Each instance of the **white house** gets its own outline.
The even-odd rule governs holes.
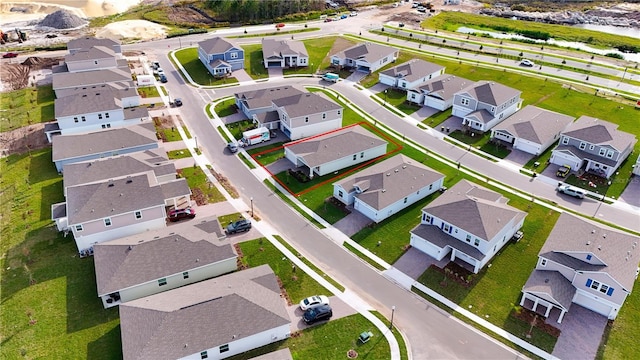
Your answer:
[[[452,107],[454,94],[474,83],[467,79],[448,74],[443,74],[427,81],[424,85],[411,89],[407,90],[407,101],[436,109],[442,111]]]
[[[588,116],[582,116],[569,125],[566,130],[561,133],[559,144],[552,152],[550,163],[558,165],[570,165],[573,171],[581,169],[603,177],[608,178],[615,173],[622,163],[631,153],[637,141],[635,135],[618,130],[618,125]]]
[[[125,60],[118,60],[124,62],[115,68],[78,72],[74,73],[66,71],[54,72],[52,76],[53,89],[58,99],[68,95],[68,91],[86,90],[85,88],[96,86],[101,86],[107,84],[132,84],[128,87],[133,87],[133,80],[131,72]]]
[[[277,111],[280,119],[280,130],[288,137],[292,140],[295,140],[320,134],[333,130],[338,129],[342,127],[343,108],[323,95],[316,93],[303,93],[282,98],[272,100],[273,106],[272,110]]]
[[[421,59],[412,59],[402,64],[380,72],[379,75],[379,82],[386,85],[404,90],[414,89],[434,78],[444,74],[445,67],[425,61]]]
[[[85,184],[66,188],[66,202],[52,205],[52,219],[56,223],[58,230],[72,233],[81,256],[91,255],[95,244],[151,230],[166,227],[166,206],[173,205],[184,202],[190,204],[190,189],[185,179],[179,179],[161,184],[157,183],[152,170],[146,173],[102,182]]]
[[[520,109],[522,102],[520,97],[521,91],[506,86],[498,83],[486,81],[479,81],[460,91],[455,94],[453,102],[452,115],[462,118],[462,125],[467,127],[472,130],[483,132],[487,131]]]
[[[563,212],[560,216],[539,253],[536,266],[522,290],[521,306],[553,318],[560,324],[573,303],[577,304],[605,316],[611,320],[615,319],[620,309],[631,292],[638,275],[640,259],[639,237]]]
[[[368,43],[361,43],[332,55],[331,56],[331,63],[334,67],[341,68],[354,68],[355,70],[370,73],[375,71],[386,65],[395,61],[399,55],[399,50],[392,47],[366,42]]]
[[[374,134],[357,125],[294,142],[285,144],[284,149],[285,157],[294,164],[296,168],[303,167],[311,179],[316,175],[323,176],[376,158],[386,154],[387,142],[374,135]]]
[[[86,49],[80,49],[72,53],[65,55],[64,62],[69,72],[78,72],[114,68],[118,67],[118,58],[113,50],[107,47],[101,46],[94,46]]]
[[[105,308],[116,306],[122,303],[215,277],[237,270],[237,256],[229,243],[221,244],[218,235],[225,236],[216,218],[210,217],[197,223],[187,222],[160,229],[118,239],[94,245],[94,256],[97,290]]]
[[[358,172],[333,184],[333,197],[347,205],[353,205],[354,209],[377,223],[385,219],[442,188],[445,176],[404,155],[399,154]]]
[[[509,117],[491,130],[491,137],[505,142],[512,145],[513,149],[520,150],[535,155],[540,155],[554,143],[558,141],[561,132],[565,130],[574,120],[573,117],[543,109],[532,105],[528,105],[521,110]]]
[[[244,113],[248,119],[252,119],[254,115],[264,113],[269,111],[273,111],[273,100],[290,96],[304,93],[303,91],[291,86],[285,86],[271,87],[247,91],[234,94],[235,103],[239,110]]]
[[[632,173],[637,176],[640,176],[640,155],[639,155],[633,167]]]
[[[106,38],[84,37],[69,40],[67,43],[67,48],[70,54],[73,54],[79,51],[89,49],[93,47],[100,46],[107,48],[112,50],[118,58],[122,58],[122,54],[121,43],[115,40]]]
[[[421,223],[411,230],[410,245],[438,260],[442,260],[445,256],[449,256],[450,262],[458,259],[470,265],[477,274],[513,236],[522,226],[527,213],[507,205],[507,199],[497,193],[462,179],[442,195],[433,201],[422,210]]]
[[[163,292],[119,305],[123,360],[155,359],[222,359],[286,339],[290,336],[290,319],[275,275],[267,264]]]
[[[278,40],[270,38],[263,38],[262,42],[263,62],[265,68],[276,68],[274,67],[285,68],[307,66],[309,65],[309,56],[303,42],[302,41],[288,40]]]
[[[153,123],[148,122],[143,124],[104,130],[83,134],[60,135],[52,137],[52,159],[56,166],[58,172],[62,172],[64,165],[77,162],[80,162],[153,149],[158,148],[158,140]]]

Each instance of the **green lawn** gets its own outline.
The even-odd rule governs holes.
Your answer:
[[[262,62],[263,61],[262,48],[262,44],[250,44],[240,46],[244,49],[245,57],[245,69],[248,74],[255,80],[259,79],[268,78],[268,71]]]
[[[247,153],[251,155],[258,154],[264,152],[264,154],[257,155],[253,158],[263,166],[265,166],[283,158],[284,158],[284,149],[282,148],[283,144],[281,141],[276,143],[269,143],[266,145],[258,148],[254,148],[247,150]],[[272,151],[267,151],[271,149],[275,149]]]
[[[406,100],[406,92],[398,89],[389,88],[384,91],[377,94],[380,99],[385,100],[389,104],[395,107],[399,110],[408,115],[409,115],[421,108],[421,106],[414,104],[408,103]]]
[[[55,116],[54,111],[54,93],[51,85],[45,85],[34,88],[28,88],[7,92],[0,93],[0,132],[7,132],[27,125],[45,122],[54,120]]]
[[[503,159],[509,155],[511,151],[507,147],[500,144],[494,143],[493,143],[489,141],[480,147],[480,150],[497,158]]]
[[[250,120],[246,119],[248,120],[244,120],[237,122],[232,123],[227,125],[227,128],[232,135],[233,135],[234,139],[238,140],[242,138],[242,133],[245,131],[253,129],[256,127],[254,123]]]
[[[238,112],[238,110],[235,104],[235,100],[234,98],[230,98],[228,99],[223,101],[216,104],[214,108],[214,111],[220,118],[232,115]]]
[[[200,167],[189,167],[178,170],[179,174],[186,179],[194,197],[196,197],[203,193],[207,203],[215,203],[225,201],[225,197],[220,192],[208,179]]]
[[[330,37],[326,37],[309,39],[302,40],[309,55],[309,66],[306,67],[287,69],[282,70],[284,75],[302,74],[315,74],[323,61],[328,55],[328,53],[334,43],[336,38],[334,35]]]
[[[197,47],[192,47],[179,50],[175,52],[176,59],[181,63],[185,70],[193,80],[195,82],[200,85],[207,86],[213,86],[236,83],[239,81],[232,77],[218,78],[214,78],[207,70],[198,57]]]
[[[144,87],[138,87],[138,92],[142,98],[159,97],[160,95],[156,87],[154,86],[148,86]]]
[[[433,128],[436,128],[442,123],[452,116],[452,110],[450,107],[450,109],[442,111],[439,112],[429,117],[422,121],[422,123],[429,126]]]
[[[342,125],[343,127],[354,124],[359,123],[364,121],[364,119],[354,111],[345,104],[345,97],[338,97],[334,96],[331,92],[321,89],[317,88],[306,88],[310,92],[321,92],[332,100],[339,103],[343,108],[343,118]]]
[[[176,159],[187,158],[191,157],[191,154],[189,150],[185,148],[185,149],[172,150],[167,152],[169,160],[170,159]]]

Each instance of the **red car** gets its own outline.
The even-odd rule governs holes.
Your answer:
[[[175,209],[170,211],[168,215],[168,220],[172,222],[175,222],[184,219],[192,219],[194,218],[196,214],[194,209],[190,208],[185,208],[183,209]]]
[[[3,54],[3,58],[14,58],[18,56],[18,53],[10,52]]]
[[[283,23],[278,23],[276,26],[276,28],[281,28],[285,26],[285,24]]]

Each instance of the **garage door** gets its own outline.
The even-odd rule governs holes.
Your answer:
[[[425,105],[432,108],[442,111],[444,108],[444,101],[438,99],[434,99],[434,98],[429,96],[425,96]]]
[[[522,151],[535,155],[538,150],[538,146],[524,141],[520,141],[516,140],[514,146],[516,148]]]
[[[612,307],[606,304],[600,302],[594,299],[592,295],[586,295],[582,293],[576,293],[576,296],[574,302],[582,306],[595,312],[608,317],[612,309]]]
[[[281,67],[281,62],[279,61],[269,61],[268,63],[268,67]]]

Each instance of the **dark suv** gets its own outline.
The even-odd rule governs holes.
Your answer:
[[[251,221],[246,219],[242,219],[237,221],[236,221],[229,224],[226,229],[226,233],[228,234],[232,234],[241,232],[245,232],[250,230],[252,226]]]
[[[307,324],[312,324],[319,321],[325,320],[329,320],[332,316],[332,308],[328,305],[321,305],[316,307],[307,309],[303,315],[303,321]]]

